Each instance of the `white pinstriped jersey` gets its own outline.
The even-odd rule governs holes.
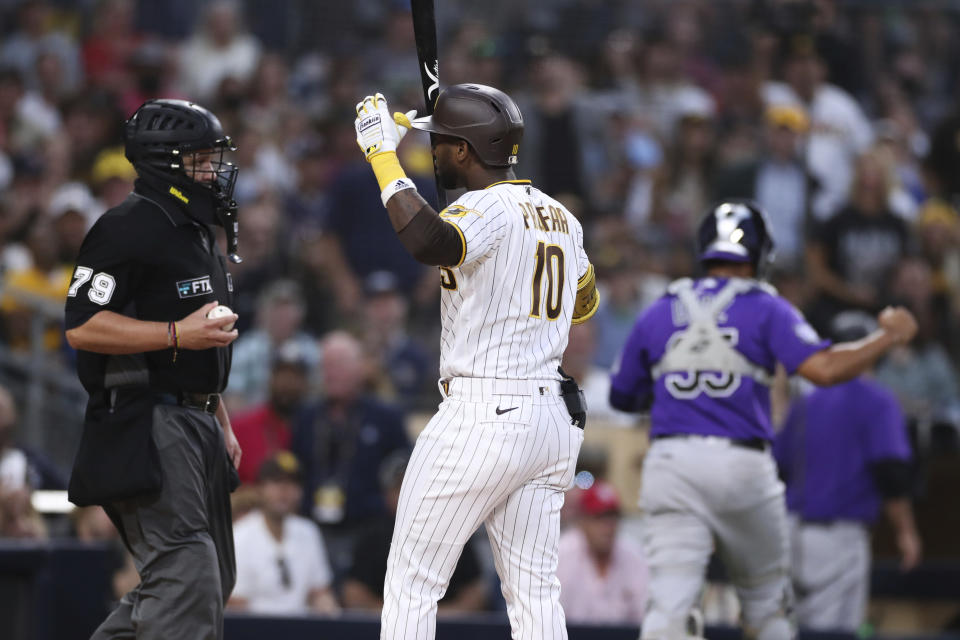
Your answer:
[[[557,368],[567,343],[579,279],[588,273],[589,261],[584,249],[582,225],[558,202],[531,185],[527,180],[500,181],[482,190],[468,192],[439,214],[463,234],[466,253],[457,267],[441,268],[442,303],[441,312],[442,324],[440,378],[469,377],[513,379],[559,379]]]

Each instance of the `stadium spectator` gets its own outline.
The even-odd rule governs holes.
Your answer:
[[[45,102],[42,96],[27,90],[21,72],[14,68],[0,66],[0,123],[3,133],[3,147],[8,155],[27,154],[32,153],[59,130],[61,123],[61,116],[56,110]]]
[[[324,143],[317,137],[313,136],[301,142],[296,148],[295,154],[297,182],[296,187],[286,197],[283,208],[287,235],[289,241],[305,232],[315,232],[323,228],[326,224],[328,214],[327,203],[327,191],[332,175],[333,168],[329,152]]]
[[[104,92],[92,90],[69,97],[62,105],[63,131],[68,142],[71,175],[87,180],[92,179],[91,171],[95,164],[99,155],[104,149],[122,146],[122,123],[129,114],[120,114],[118,106],[113,97]]]
[[[607,426],[635,426],[637,416],[613,409],[609,403],[610,371],[599,367],[593,364],[597,344],[596,325],[593,321],[572,326],[570,331],[568,344],[562,359],[562,366],[565,372],[577,380],[585,396],[591,422],[596,421]]]
[[[924,164],[932,183],[933,192],[955,207],[960,203],[960,177],[955,167],[960,166],[960,147],[956,143],[957,138],[960,134],[960,100],[954,108],[940,121],[936,124],[931,135],[931,145],[928,153],[924,159]]]
[[[244,83],[249,80],[256,68],[261,54],[260,45],[254,37],[242,31],[242,19],[240,5],[232,0],[216,0],[207,6],[200,29],[180,50],[180,76],[183,92],[193,100],[210,102],[215,96],[222,82],[229,78]]]
[[[231,266],[235,294],[233,307],[240,317],[237,329],[245,331],[260,323],[261,298],[268,295],[276,282],[286,282],[284,286],[290,288],[291,284],[287,279],[290,257],[281,245],[282,233],[282,220],[278,202],[272,198],[265,198],[252,202],[243,207],[244,218],[240,225],[239,244],[243,262]],[[302,292],[296,291],[297,304],[302,306]],[[302,318],[298,320],[297,329],[300,325]],[[278,342],[286,339],[281,336]]]
[[[323,395],[320,401],[302,411],[294,421],[293,448],[304,470],[305,486],[304,512],[323,526],[337,585],[348,567],[355,535],[369,523],[383,516],[386,509],[374,469],[378,469],[387,455],[398,450],[409,451],[410,445],[400,410],[376,399],[364,391],[368,380],[368,371],[361,344],[346,332],[336,331],[327,335],[321,342]]]
[[[643,307],[637,278],[626,257],[620,249],[612,247],[602,247],[592,251],[600,293],[600,307],[591,323],[596,325],[597,344],[593,364],[602,369],[611,369],[632,327],[637,315]]]
[[[280,346],[273,357],[270,375],[268,397],[263,404],[252,406],[242,413],[237,414],[231,419],[232,427],[243,452],[238,471],[241,482],[247,483],[254,482],[261,464],[278,451],[289,449],[291,437],[290,421],[301,408],[309,391],[310,366],[306,355],[301,352],[301,344],[290,342]]]
[[[802,265],[805,233],[808,220],[808,196],[814,186],[813,178],[806,170],[800,156],[804,137],[810,124],[803,110],[790,106],[775,106],[767,109],[764,118],[765,124],[763,153],[754,160],[727,168],[716,175],[713,186],[713,200],[744,198],[755,200],[769,213],[773,234],[777,243],[777,264],[779,269],[792,269]]]
[[[876,378],[894,392],[907,415],[923,425],[933,423],[956,423],[960,414],[960,377],[944,346],[935,340],[940,331],[948,331],[953,319],[939,312],[933,288],[932,270],[927,263],[917,258],[907,258],[898,265],[891,287],[891,294],[904,303],[914,312],[920,327],[917,340],[909,346],[896,349],[877,367]]]
[[[7,387],[0,385],[0,485],[15,489],[28,487],[44,490],[64,490],[67,485],[65,474],[44,452],[16,444],[14,436],[17,430],[18,416],[16,401]]]
[[[383,605],[383,592],[391,541],[401,486],[409,455],[404,452],[398,452],[386,458],[381,465],[378,474],[379,480],[387,510],[385,515],[361,533],[353,550],[352,561],[343,585],[342,598],[345,608],[379,612]],[[438,604],[438,614],[481,611],[485,608],[487,588],[484,581],[479,560],[473,546],[469,542],[464,548],[444,595]]]
[[[891,186],[889,198],[889,207],[894,213],[908,221],[915,221],[921,206],[928,196],[927,188],[918,157],[923,155],[929,147],[929,140],[916,123],[916,118],[907,104],[897,107],[892,117],[875,122],[876,142],[872,150],[882,158],[887,169]]]
[[[595,174],[589,166],[591,151],[600,140],[592,137],[600,132],[603,121],[598,116],[596,105],[592,104],[585,86],[584,70],[579,63],[557,52],[549,52],[534,60],[529,69],[530,95],[518,94],[517,103],[524,118],[524,131],[519,162],[518,174],[528,177],[534,184],[561,199],[573,195],[582,200],[587,197]]]
[[[17,412],[14,398],[5,387],[0,386],[0,537],[38,539],[47,538],[47,527],[40,515],[35,511],[31,503],[32,488],[37,482],[28,457],[25,451],[13,445],[13,436],[17,423]]]
[[[42,335],[42,348],[52,352],[57,351],[63,343],[61,322],[54,319],[67,296],[74,264],[60,261],[60,251],[53,225],[48,217],[38,217],[31,225],[25,242],[30,258],[30,267],[12,270],[5,274],[5,284],[9,289],[0,300],[0,309],[3,315],[7,343],[11,348],[25,352],[33,348],[32,322],[41,322],[44,328]]]
[[[257,123],[274,140],[287,160],[291,156],[294,146],[302,142],[302,128],[309,125],[309,118],[298,109],[291,100],[289,88],[289,68],[285,58],[275,53],[267,53],[262,56],[250,81],[243,107],[240,114],[245,122]]]
[[[844,309],[858,309],[874,312],[879,310],[885,302],[886,286],[901,258],[907,254],[911,241],[910,232],[903,220],[893,214],[888,207],[889,184],[888,175],[879,159],[867,153],[858,160],[850,204],[834,217],[824,223],[817,229],[808,245],[806,255],[807,272],[819,296],[816,309],[811,313],[810,320],[815,326],[828,327],[832,316]]]
[[[262,403],[267,398],[271,365],[281,345],[293,344],[307,364],[312,376],[320,357],[314,337],[303,328],[304,303],[299,287],[290,280],[276,280],[269,283],[257,300],[255,326],[247,331],[236,341],[230,378],[226,394],[226,401],[233,407],[239,408]],[[234,309],[241,315],[242,309]]]
[[[914,568],[920,560],[921,546],[910,504],[910,451],[903,412],[892,393],[864,375],[838,386],[819,388],[794,403],[774,444],[774,454],[787,487],[787,503],[791,518],[791,547],[793,580],[798,598],[797,613],[800,626],[818,630],[855,632],[865,620],[870,580],[870,528],[882,509],[894,529],[903,571]],[[839,341],[867,336],[873,320],[864,313],[865,321],[846,313],[835,321],[832,334]]]
[[[283,154],[276,138],[278,134],[269,128],[268,123],[250,119],[240,127],[234,140],[237,147],[236,158],[237,164],[248,169],[237,181],[236,198],[240,205],[272,200],[283,197],[296,186],[296,170]]]
[[[128,80],[118,89],[117,98],[121,113],[126,114],[133,113],[139,105],[148,100],[159,96],[183,98],[186,97],[173,88],[176,83],[176,68],[172,61],[173,53],[164,43],[151,39],[146,39],[132,52],[127,62]]]
[[[104,211],[103,207],[92,195],[86,185],[80,182],[68,182],[59,186],[52,194],[48,206],[47,213],[53,223],[56,238],[55,243],[59,249],[58,260],[62,263],[72,265],[75,261],[86,233],[95,220]]]
[[[29,464],[28,459],[24,451],[14,446],[13,438],[17,423],[17,409],[15,401],[11,393],[4,387],[0,385],[0,488],[6,491],[18,489],[28,486],[29,482]]]
[[[76,539],[85,542],[119,541],[119,533],[102,507],[96,506],[76,507],[70,513],[70,520]]]
[[[413,22],[409,11],[401,7],[401,3],[394,3],[392,8],[385,17],[382,24],[381,36],[362,49],[363,70],[366,80],[383,91],[387,95],[399,96],[404,95],[414,97],[410,109],[420,102],[420,78],[413,27]],[[398,104],[408,102],[401,99]]]
[[[594,186],[592,199],[596,208],[601,211],[612,211],[622,202],[624,220],[631,226],[634,235],[639,238],[649,234],[651,230],[656,182],[663,170],[663,149],[641,114],[634,113],[631,108],[617,107],[611,113],[607,127],[607,145],[610,149],[607,172]]]
[[[96,4],[90,33],[82,44],[82,61],[88,84],[107,89],[115,93],[122,92],[130,83],[130,64],[135,53],[144,42],[144,35],[137,30],[134,23],[134,3],[130,0],[104,0]]]
[[[935,339],[951,351],[956,362],[960,343],[954,335],[951,316],[960,308],[960,214],[942,199],[934,197],[929,199],[923,206],[918,215],[917,233],[919,237],[922,256],[932,270],[932,285],[934,298],[939,301],[939,306],[945,311],[946,323],[938,323]]]
[[[340,254],[340,244],[329,233],[302,230],[290,244],[294,253],[291,276],[303,291],[305,302],[305,324],[315,335],[322,335],[340,326],[350,317],[349,313],[357,310],[362,294],[355,276]]]
[[[364,313],[362,341],[374,371],[374,383],[381,397],[389,397],[405,408],[415,407],[429,389],[435,389],[433,371],[428,354],[422,345],[407,334],[408,301],[401,294],[395,276],[388,271],[373,272],[365,281],[366,298],[363,308]]]
[[[647,599],[648,569],[641,551],[635,547],[618,531],[621,517],[620,501],[615,487],[602,480],[596,480],[590,487],[582,491],[579,497],[579,518],[576,525],[561,534],[559,549],[557,575],[562,587],[561,600],[567,620],[577,624],[615,624],[637,626],[642,621]]]
[[[259,469],[258,480],[260,507],[236,522],[234,527],[235,549],[237,561],[237,583],[226,606],[230,609],[270,615],[302,615],[308,613],[332,614],[339,609],[331,589],[331,571],[327,559],[322,535],[314,522],[295,514],[303,494],[300,468],[295,456],[288,451],[280,451],[263,462]]]
[[[758,68],[766,63],[761,47],[755,47],[741,25],[730,25],[725,21],[721,28],[726,27],[721,47],[717,53],[718,73],[715,96],[717,103],[717,121],[720,134],[717,159],[720,165],[735,165],[749,162],[757,159],[765,110],[762,89],[766,74]]]
[[[54,29],[50,4],[44,0],[26,0],[20,4],[17,17],[17,29],[9,35],[5,34],[4,42],[0,50],[0,66],[11,66],[19,70],[30,89],[36,89],[38,84],[37,79],[34,74],[39,56],[46,51],[57,56],[65,72],[63,78],[65,90],[73,91],[79,88],[82,78],[82,61],[75,43],[64,33]]]
[[[671,144],[667,151],[665,160],[654,186],[652,219],[675,240],[682,241],[691,237],[699,215],[710,203],[710,180],[715,164],[715,143],[714,106],[712,98],[700,93],[692,92],[683,94],[673,99],[675,103],[671,108],[676,119],[671,129]]]
[[[28,486],[10,489],[0,485],[0,538],[35,539],[46,539],[48,534],[47,527],[42,518],[33,507],[31,501],[32,489]]]
[[[677,44],[659,24],[652,24],[643,35],[639,69],[636,82],[626,95],[639,111],[651,120],[656,134],[663,140],[674,138],[675,128],[687,106],[693,104],[710,104],[711,116],[713,111],[713,100],[705,90],[697,85],[684,73],[682,56]]]
[[[806,149],[806,161],[810,172],[817,178],[818,188],[811,202],[811,210],[818,221],[825,221],[842,208],[847,200],[853,180],[855,159],[873,143],[872,128],[858,103],[844,90],[827,82],[822,47],[827,43],[810,32],[787,34],[781,43],[783,82],[771,82],[763,89],[767,106],[794,106],[805,110],[810,121],[811,132]]]
[[[126,158],[121,147],[103,149],[96,155],[90,173],[89,179],[102,211],[120,204],[127,198],[133,189],[136,172],[133,166]]]
[[[394,274],[405,294],[409,295],[419,286],[421,279],[436,283],[436,270],[424,268],[412,258],[397,239],[396,234],[384,212],[375,181],[366,162],[361,158],[344,166],[330,185],[328,226],[324,229],[338,246],[334,250],[333,256],[342,256],[344,264],[335,271],[348,275],[353,281],[349,287],[355,292],[362,293],[364,279],[376,271],[388,271]],[[433,176],[411,175],[410,179],[415,183],[419,192],[428,202],[435,201],[436,188]],[[351,142],[355,152],[356,146],[351,130]],[[344,308],[343,313],[350,313],[358,310]],[[343,297],[340,302],[352,301]]]

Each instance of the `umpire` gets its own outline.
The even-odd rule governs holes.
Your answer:
[[[125,154],[139,173],[132,194],[97,221],[83,241],[66,304],[66,335],[77,354],[78,376],[89,394],[83,434],[70,481],[69,497],[77,505],[103,504],[133,556],[141,580],[97,630],[91,638],[186,639],[220,640],[223,634],[223,606],[236,580],[229,493],[238,483],[235,469],[241,453],[219,394],[227,385],[236,315],[208,319],[205,315],[219,303],[232,304],[232,284],[223,254],[218,250],[212,225],[225,226],[232,260],[236,261],[236,205],[232,199],[237,169],[223,158],[233,147],[215,114],[190,102],[164,99],[145,102],[125,124]]]

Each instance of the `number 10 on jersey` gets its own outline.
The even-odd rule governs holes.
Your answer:
[[[560,316],[565,273],[563,249],[558,245],[545,243],[541,240],[536,247],[536,260],[532,284],[532,299],[530,317],[541,318],[544,303],[541,299],[545,297],[545,310],[548,320],[555,320]],[[546,273],[546,295],[543,296],[543,285],[544,273]]]

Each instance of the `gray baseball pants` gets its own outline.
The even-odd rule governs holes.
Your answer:
[[[226,453],[221,426],[214,416],[196,409],[160,404],[154,410],[153,433],[159,454],[164,484],[159,495],[116,502],[105,507],[121,534],[141,577],[141,583],[122,598],[119,605],[92,635],[91,640],[223,640],[223,606],[235,583],[236,574],[229,491],[232,468]]]
[[[640,502],[643,546],[650,570],[650,599],[642,626],[642,638],[676,640],[692,635],[687,628],[687,620],[700,601],[707,563],[715,547],[719,553],[740,600],[745,637],[761,640],[784,640],[794,635],[789,616],[792,597],[788,573],[788,531],[782,484],[779,480],[771,454],[734,445],[727,439],[708,437],[655,439],[644,461]]]
[[[822,630],[855,632],[864,621],[869,593],[870,555],[870,536],[865,524],[853,521],[838,521],[827,524],[805,523],[791,516],[791,544],[793,585],[797,598],[797,616],[800,627]]]

